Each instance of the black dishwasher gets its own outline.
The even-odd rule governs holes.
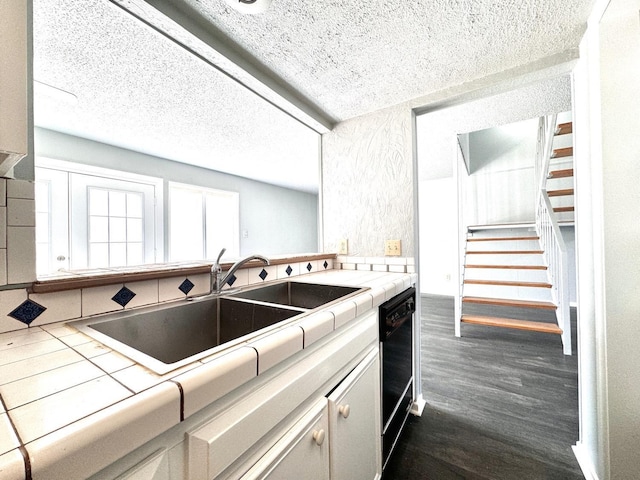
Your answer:
[[[412,404],[413,368],[412,354],[413,338],[413,317],[415,310],[415,288],[411,287],[379,306],[379,321],[382,364],[382,377],[381,381],[382,391],[382,454],[383,470],[386,464],[404,425]]]

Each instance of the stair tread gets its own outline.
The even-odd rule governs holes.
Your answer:
[[[555,132],[556,136],[568,134],[572,133],[572,122],[565,122],[567,123],[562,123],[557,125]]]
[[[570,212],[574,212],[575,210],[574,206],[567,206],[565,207],[557,207],[553,208],[553,211],[557,213]]]
[[[547,266],[543,265],[498,265],[492,264],[494,265],[484,264],[469,264],[464,266],[467,268],[492,269],[512,269],[535,270],[547,270]]]
[[[550,302],[527,300],[506,299],[502,298],[478,297],[472,297],[466,296],[462,298],[462,302],[468,303],[485,304],[490,305],[509,306],[531,308],[535,308],[555,310],[557,306]]]
[[[461,321],[465,323],[469,323],[482,325],[516,329],[546,333],[562,334],[562,331],[557,324],[542,322],[517,319],[477,315],[468,315],[466,314],[461,316]]]
[[[547,191],[548,196],[551,197],[574,195],[574,189],[572,188],[569,188],[565,189],[553,190]]]
[[[561,158],[566,157],[573,156],[573,147],[564,147],[566,148],[562,148],[554,149],[551,155],[551,158]]]
[[[541,254],[545,252],[542,250],[510,250],[488,251],[475,250],[473,251],[467,251],[466,254],[518,254],[522,255],[531,254]]]
[[[550,171],[547,178],[550,179],[561,178],[572,177],[574,173],[573,167],[569,169],[562,169],[558,170]]]
[[[546,282],[529,282],[517,281],[495,280],[486,280],[468,279],[464,279],[464,284],[485,285],[508,286],[524,287],[545,288],[552,288],[552,285]]]
[[[519,237],[471,237],[467,238],[468,243],[469,242],[492,241],[507,241],[530,240],[539,240],[539,236],[521,236]]]

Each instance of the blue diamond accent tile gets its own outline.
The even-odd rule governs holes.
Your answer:
[[[262,280],[264,281],[268,275],[268,272],[264,269],[263,268],[259,275]]]
[[[325,262],[323,264],[324,269],[327,269],[329,264],[328,263],[325,259]]]
[[[26,300],[15,309],[11,312],[8,315],[15,319],[16,319],[25,324],[29,325],[41,314],[47,309],[43,306],[31,300]]]
[[[132,291],[126,287],[122,287],[111,299],[123,307],[124,307],[134,298],[136,294]]]
[[[192,290],[195,285],[187,278],[182,282],[178,288],[181,291],[186,295]]]
[[[289,265],[285,271],[286,272],[289,277],[293,271],[293,270],[290,265]]]
[[[230,286],[232,286],[234,284],[237,279],[237,277],[236,276],[232,274],[227,280],[226,283]]]
[[[306,267],[306,269],[310,272],[312,268],[312,266],[309,262]]]

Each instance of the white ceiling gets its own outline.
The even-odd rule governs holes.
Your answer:
[[[241,15],[221,0],[147,0],[147,4],[176,11],[207,33],[222,51],[232,52],[232,60],[241,64],[253,75],[316,115],[324,124],[340,121],[517,67],[575,48],[582,34],[593,0],[417,0],[403,3],[396,0],[274,0],[265,14]],[[34,0],[34,79],[72,93],[75,97],[59,97],[36,89],[35,109],[36,125],[159,156],[307,191],[318,191],[318,135],[293,118],[254,95],[204,61],[194,57],[107,0]],[[143,0],[113,0],[133,10]]]

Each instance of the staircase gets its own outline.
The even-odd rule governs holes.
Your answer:
[[[543,249],[542,251],[534,224],[514,225],[506,224],[470,227],[467,234],[463,286],[461,323],[472,324],[532,331],[562,335],[563,331],[556,322],[554,313],[557,307],[553,302],[551,291],[552,286],[548,281]],[[536,310],[536,317],[540,317],[540,311],[546,311],[551,313],[546,321],[535,321],[527,320],[527,312]],[[514,311],[520,316],[514,318]]]
[[[572,122],[556,124],[556,115],[541,118],[536,165],[536,181],[539,186],[535,223],[468,226],[462,273],[460,314],[455,334],[460,335],[461,323],[522,330],[560,335],[564,354],[571,355],[571,334],[568,293],[568,266],[566,250],[559,225],[573,225],[574,213]]]
[[[552,141],[552,149],[549,160],[549,165],[546,171],[546,188],[547,194],[550,199],[558,223],[564,225],[574,223],[574,180],[572,134],[573,132],[573,126],[572,122],[565,122],[557,125],[553,132]]]

